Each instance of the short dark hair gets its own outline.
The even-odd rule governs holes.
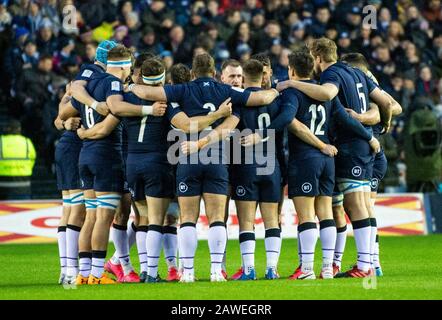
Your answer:
[[[170,74],[172,83],[174,84],[178,84],[190,82],[191,78],[191,76],[190,69],[185,65],[181,63],[180,63],[173,65],[170,70]]]
[[[127,59],[131,59],[132,57],[133,56],[131,51],[123,45],[117,45],[117,46],[111,49],[108,53],[108,60]]]
[[[154,54],[150,52],[144,52],[140,54],[139,54],[135,60],[134,64],[134,68],[141,68],[143,63],[148,59],[154,58],[156,57],[155,54]]]
[[[250,59],[244,63],[243,68],[244,77],[249,79],[254,82],[260,81],[262,80],[263,72],[263,64],[259,61],[255,59]]]
[[[306,48],[302,48],[295,51],[289,55],[289,64],[290,68],[294,70],[297,76],[301,78],[308,78],[312,75],[314,68],[314,61],[313,57]]]
[[[165,67],[163,62],[160,60],[155,58],[152,58],[145,60],[142,65],[141,70],[143,76],[153,76],[160,75],[165,71]]]
[[[369,70],[369,66],[367,61],[365,57],[360,53],[346,53],[348,54],[344,54],[341,58],[341,61],[346,63],[354,67],[364,69],[363,71]]]
[[[223,62],[221,66],[221,71],[223,71],[228,67],[230,66],[235,68],[241,66],[241,64],[238,60],[234,59],[228,59]]]
[[[271,66],[271,61],[269,55],[265,53],[258,53],[253,55],[252,54],[251,59],[252,59],[260,61],[263,65],[264,66]]]
[[[21,122],[15,119],[10,119],[5,125],[4,123],[2,130],[1,130],[3,134],[21,134]]]
[[[211,56],[207,53],[203,53],[203,54],[196,55],[193,59],[192,66],[192,71],[197,79],[198,77],[211,76],[215,71],[215,63],[213,57]]]
[[[44,55],[40,55],[38,60],[41,61],[48,60],[52,60],[53,58],[53,56],[49,54],[42,54]]]

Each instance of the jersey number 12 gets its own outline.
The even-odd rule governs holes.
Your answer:
[[[324,135],[325,133],[322,129],[323,126],[326,120],[326,113],[325,109],[322,105],[318,105],[312,104],[309,108],[309,112],[312,113],[312,116],[310,124],[310,131],[315,135]],[[321,113],[321,120],[317,126],[316,127],[316,122],[318,117],[318,113]]]

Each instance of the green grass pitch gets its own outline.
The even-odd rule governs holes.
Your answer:
[[[442,235],[410,237],[381,237],[381,261],[385,276],[377,279],[375,284],[371,282],[373,289],[364,289],[363,279],[344,279],[301,281],[290,281],[285,279],[295,270],[297,262],[297,245],[294,239],[284,239],[279,266],[281,279],[272,281],[264,280],[242,282],[232,281],[225,283],[210,283],[209,278],[209,253],[206,241],[200,241],[196,258],[196,275],[199,281],[191,284],[169,283],[145,284],[123,284],[108,286],[82,286],[75,289],[65,289],[57,283],[59,272],[57,244],[11,245],[0,245],[0,299],[176,299],[182,300],[203,299],[215,300],[220,299],[296,299],[442,299]],[[232,240],[228,243],[228,270],[231,275],[240,265],[240,257],[238,241]],[[265,262],[264,241],[258,239],[256,249],[256,267],[259,279],[264,277]],[[355,259],[354,239],[350,237],[347,242],[346,252],[344,256],[343,266],[348,267]],[[316,269],[319,273],[321,255],[318,241],[316,260]],[[131,252],[133,262],[136,267],[138,263],[135,247]],[[160,274],[165,276],[165,263],[163,258],[161,262]]]

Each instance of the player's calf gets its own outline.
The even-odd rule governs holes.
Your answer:
[[[265,241],[266,255],[267,265],[266,269],[265,278],[270,280],[274,279],[279,278],[277,268],[281,245],[281,229],[279,228],[278,209],[278,203],[265,203],[261,202],[260,207],[266,231],[265,232]]]
[[[357,265],[358,269],[368,273],[371,265],[370,250],[371,228],[371,224],[365,202],[364,189],[366,182],[354,180],[350,181],[341,179],[339,186],[344,193],[344,204],[345,212],[349,215],[352,222],[354,235],[357,249],[357,256],[358,254]]]
[[[254,224],[256,208],[256,201],[242,201],[236,200],[236,204],[240,231],[239,235],[240,251],[242,259],[242,268],[236,273],[232,277],[233,280],[248,280],[256,277],[255,268],[255,245],[256,247],[254,228]]]
[[[91,275],[99,280],[103,275],[108,242],[109,238],[109,229],[113,221],[115,212],[119,204],[121,198],[121,194],[103,193],[97,193],[97,216],[92,235],[92,266]]]
[[[93,190],[88,190],[84,192],[85,200],[86,215],[84,223],[80,231],[78,242],[79,248],[79,274],[77,277],[77,284],[83,281],[78,281],[80,276],[87,279],[89,276],[91,271],[92,257],[92,246],[91,242],[93,229],[95,224],[96,218],[97,200],[96,202],[95,194]]]
[[[85,216],[84,195],[83,191],[79,190],[70,190],[70,198],[71,212],[67,226],[66,231],[67,253],[67,264],[68,266],[67,275],[69,278],[69,282],[73,283],[78,273],[78,263],[79,243],[79,239],[81,228],[84,222]]]
[[[316,214],[320,222],[320,237],[322,249],[323,259],[322,268],[320,278],[324,279],[328,279],[333,278],[333,258],[337,234],[336,224],[333,218],[332,203],[332,197],[323,195],[316,197],[315,202],[315,208]]]

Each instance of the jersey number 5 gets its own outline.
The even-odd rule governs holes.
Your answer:
[[[309,112],[312,113],[312,116],[310,124],[310,131],[315,135],[324,135],[325,133],[322,129],[323,126],[326,120],[326,113],[325,109],[322,105],[318,105],[312,104],[309,108]],[[318,113],[321,113],[321,120],[317,126],[316,127],[316,122],[318,118]]]
[[[363,84],[361,83],[357,83],[356,85],[359,97],[361,101],[362,106],[361,107],[361,113],[365,113],[367,109],[367,104],[365,95],[362,89],[363,89]]]

